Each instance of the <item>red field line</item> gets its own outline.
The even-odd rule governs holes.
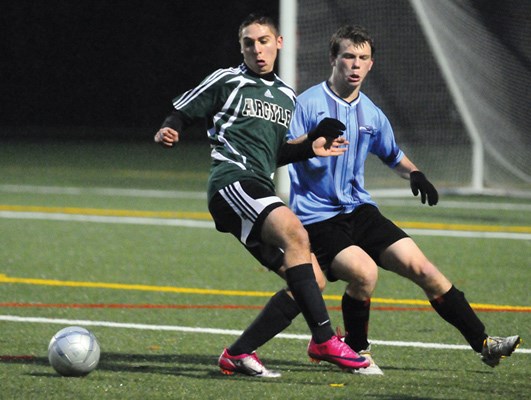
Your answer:
[[[0,355],[0,361],[18,361],[31,360],[35,360],[36,358],[35,356],[31,355]]]

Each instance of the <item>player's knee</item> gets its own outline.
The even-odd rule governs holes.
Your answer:
[[[375,288],[375,284],[372,284],[372,282],[364,281],[352,281],[347,284],[346,293],[351,297],[360,300],[365,300],[371,298]]]
[[[378,277],[378,272],[377,268],[371,269],[373,268],[368,268],[362,272],[357,278],[357,283],[356,283],[358,287],[360,292],[370,296],[374,291],[377,283]]]
[[[308,235],[305,229],[304,229],[302,225],[299,227],[295,227],[290,230],[289,234],[288,239],[290,246],[297,248],[304,249],[310,249],[310,243]]]
[[[347,294],[357,299],[367,299],[371,297],[375,289],[377,283],[378,277],[378,272],[377,267],[373,268],[369,267],[365,269],[357,270],[355,274],[350,275],[347,281],[348,282],[346,290]]]
[[[446,281],[445,277],[436,266],[426,259],[416,262],[410,270],[414,275],[413,279],[420,285],[425,289],[429,289],[433,286],[437,286],[441,281]]]

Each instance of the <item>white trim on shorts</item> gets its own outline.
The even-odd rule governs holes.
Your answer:
[[[220,194],[230,206],[236,214],[240,215],[241,221],[241,235],[240,239],[242,243],[249,245],[247,242],[248,237],[256,221],[265,208],[274,203],[285,203],[277,196],[271,196],[263,198],[255,199],[248,195],[241,186],[240,182],[237,181],[225,187],[219,191]]]

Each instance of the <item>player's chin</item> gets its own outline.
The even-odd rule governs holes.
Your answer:
[[[257,63],[259,64],[255,64],[255,72],[259,74],[260,75],[262,75],[270,73],[272,70],[272,69],[268,64],[262,63]]]

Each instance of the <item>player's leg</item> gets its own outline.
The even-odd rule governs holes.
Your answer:
[[[316,253],[319,263],[324,270],[329,281],[343,280],[348,283],[342,301],[342,308],[345,327],[347,333],[346,342],[356,351],[366,349],[369,344],[367,338],[370,310],[370,299],[378,278],[378,271],[375,262],[363,249],[356,245],[359,235],[364,235],[365,227],[361,224],[356,224],[361,215],[362,220],[366,220],[362,207],[361,214],[358,210],[351,214],[339,215],[331,219],[306,226],[312,244],[312,248]]]
[[[245,330],[232,345],[224,350],[219,359],[218,363],[224,373],[229,374],[235,372],[240,372],[249,375],[264,377],[280,377],[280,372],[269,370],[259,360],[256,354],[256,350],[287,328],[300,313],[300,310],[289,289],[285,288],[280,290],[271,297],[263,309],[256,318]],[[317,266],[316,275],[321,283],[325,283],[325,279],[318,265]],[[244,365],[240,365],[244,362],[250,363],[250,366]],[[324,284],[319,286],[321,290],[324,290]],[[257,370],[261,372],[258,375],[253,373]],[[283,276],[283,273],[279,270],[279,275]]]
[[[366,368],[370,363],[366,358],[361,357],[335,335],[332,329],[329,315],[323,298],[318,286],[311,261],[308,234],[294,213],[288,207],[278,207],[271,211],[264,221],[261,231],[261,239],[266,243],[278,246],[284,250],[284,264],[286,268],[286,279],[288,286],[312,333],[312,338],[308,346],[308,353],[311,359],[317,362],[322,361],[327,361],[346,369]]]
[[[235,182],[214,195],[209,202],[209,210],[219,231],[232,233],[259,262],[275,272],[282,266],[284,254],[278,247],[261,244],[256,232],[259,230],[261,223],[269,211],[277,207],[281,207],[285,204],[267,189],[253,183],[243,182]],[[237,345],[236,350],[224,349],[218,360],[218,364],[224,374],[242,373],[251,376],[269,378],[279,377],[280,373],[267,369],[262,363],[255,352],[253,340],[261,341],[260,337],[255,339],[250,331],[239,346],[245,349],[239,350]],[[278,313],[273,316],[278,318]],[[250,340],[251,344],[245,342]]]
[[[369,347],[368,336],[371,297],[376,285],[378,277],[378,270],[376,264],[362,249],[357,246],[349,246],[336,255],[330,267],[329,279],[338,279],[347,282],[346,290],[342,298],[342,312],[346,336],[345,341],[350,347],[359,352]]]
[[[382,371],[373,360],[368,339],[368,331],[370,312],[370,300],[378,278],[378,269],[376,263],[363,249],[355,245],[358,235],[363,235],[363,228],[354,225],[359,213],[355,213],[339,215],[331,219],[305,226],[309,234],[312,245],[312,249],[316,252],[319,262],[329,281],[333,282],[339,280],[347,281],[347,286],[341,302],[344,324],[346,332],[345,341],[349,346],[369,360],[370,366],[365,369],[358,370],[361,374],[382,375]],[[362,216],[362,220],[366,219]]]
[[[487,344],[488,335],[485,331],[485,326],[473,310],[463,293],[454,286],[438,269],[435,265],[428,260],[411,238],[405,238],[393,244],[381,254],[381,258],[383,267],[411,280],[421,287],[425,292],[432,306],[441,317],[459,330],[470,345],[477,352],[481,354]],[[511,353],[519,343],[515,343]]]
[[[354,352],[334,335],[326,307],[318,286],[311,261],[308,236],[301,223],[292,211],[284,205],[280,199],[256,182],[246,181],[235,183],[221,190],[209,201],[209,208],[218,230],[231,233],[239,238],[241,242],[250,247],[258,243],[268,244],[283,249],[286,268],[286,280],[296,302],[303,314],[312,333],[312,342],[320,359],[334,363],[344,368],[362,368],[368,365],[367,361]],[[225,361],[221,355],[220,364]],[[238,219],[242,223],[235,223]]]
[[[378,272],[376,264],[363,250],[356,246],[352,246],[341,252],[334,260],[331,270],[328,274],[332,282],[340,279],[348,282],[347,287],[342,299],[342,307],[345,329],[348,334],[345,341],[353,349],[357,352],[364,352],[364,357],[370,347],[367,336],[370,310],[370,298],[377,281]],[[289,326],[300,311],[290,292],[283,289],[275,294],[269,301],[259,315],[229,349],[230,354],[249,353],[257,349]],[[312,255],[314,271],[321,291],[325,289],[326,279],[315,257]],[[284,276],[285,266],[278,271],[279,275]],[[374,370],[382,373],[373,361]],[[367,372],[370,368],[361,371]]]
[[[231,354],[249,354],[255,351],[289,326],[296,317],[300,314],[300,310],[289,289],[283,288],[273,295],[256,318],[227,350]],[[278,266],[275,262],[275,258],[267,255],[272,255],[274,251],[263,251],[264,246],[259,246],[263,249],[253,248],[248,250],[260,260],[262,264],[272,270],[275,270],[285,280],[285,267],[281,267],[277,270]],[[314,270],[320,290],[323,291],[326,284],[326,280],[314,256],[312,254],[312,261]]]
[[[264,242],[282,248],[284,252],[284,260],[286,280],[289,288],[303,315],[312,333],[312,336],[317,343],[323,343],[331,339],[334,334],[324,300],[318,286],[311,261],[310,245],[307,232],[293,212],[287,207],[278,207],[271,211],[264,221],[261,232],[261,237]]]
[[[367,204],[359,207],[353,212],[349,214],[339,215],[329,220],[306,227],[309,232],[312,244],[320,262],[326,269],[327,278],[332,281],[340,279],[348,282],[347,289],[342,299],[342,306],[343,316],[346,332],[345,342],[356,351],[370,360],[370,367],[358,371],[360,374],[383,375],[382,371],[374,361],[371,352],[371,346],[368,339],[368,333],[371,299],[378,277],[377,265],[379,253],[397,240],[407,235],[388,220],[382,216],[377,207]]]
[[[343,295],[341,304],[345,331],[345,342],[355,351],[370,361],[370,366],[356,371],[361,374],[368,375],[385,375],[373,358],[368,337],[371,297],[376,285],[378,277],[378,267],[371,257],[358,246],[349,246],[336,255],[330,267],[327,271],[329,279],[334,280],[339,279],[347,282],[346,290]]]
[[[500,359],[511,355],[521,342],[518,335],[506,337],[491,337],[486,334],[484,325],[473,310],[463,293],[450,283],[438,269],[424,255],[409,237],[396,242],[383,252],[381,259],[384,267],[394,271],[418,284],[426,293],[432,306],[441,317],[458,329],[474,350],[482,355],[481,360],[493,368],[499,364]]]
[[[411,238],[405,237],[392,244],[383,251],[380,255],[381,266],[386,269],[396,273],[412,281],[422,288],[430,301],[441,296],[448,292],[452,286],[452,284],[433,263],[432,264]]]

